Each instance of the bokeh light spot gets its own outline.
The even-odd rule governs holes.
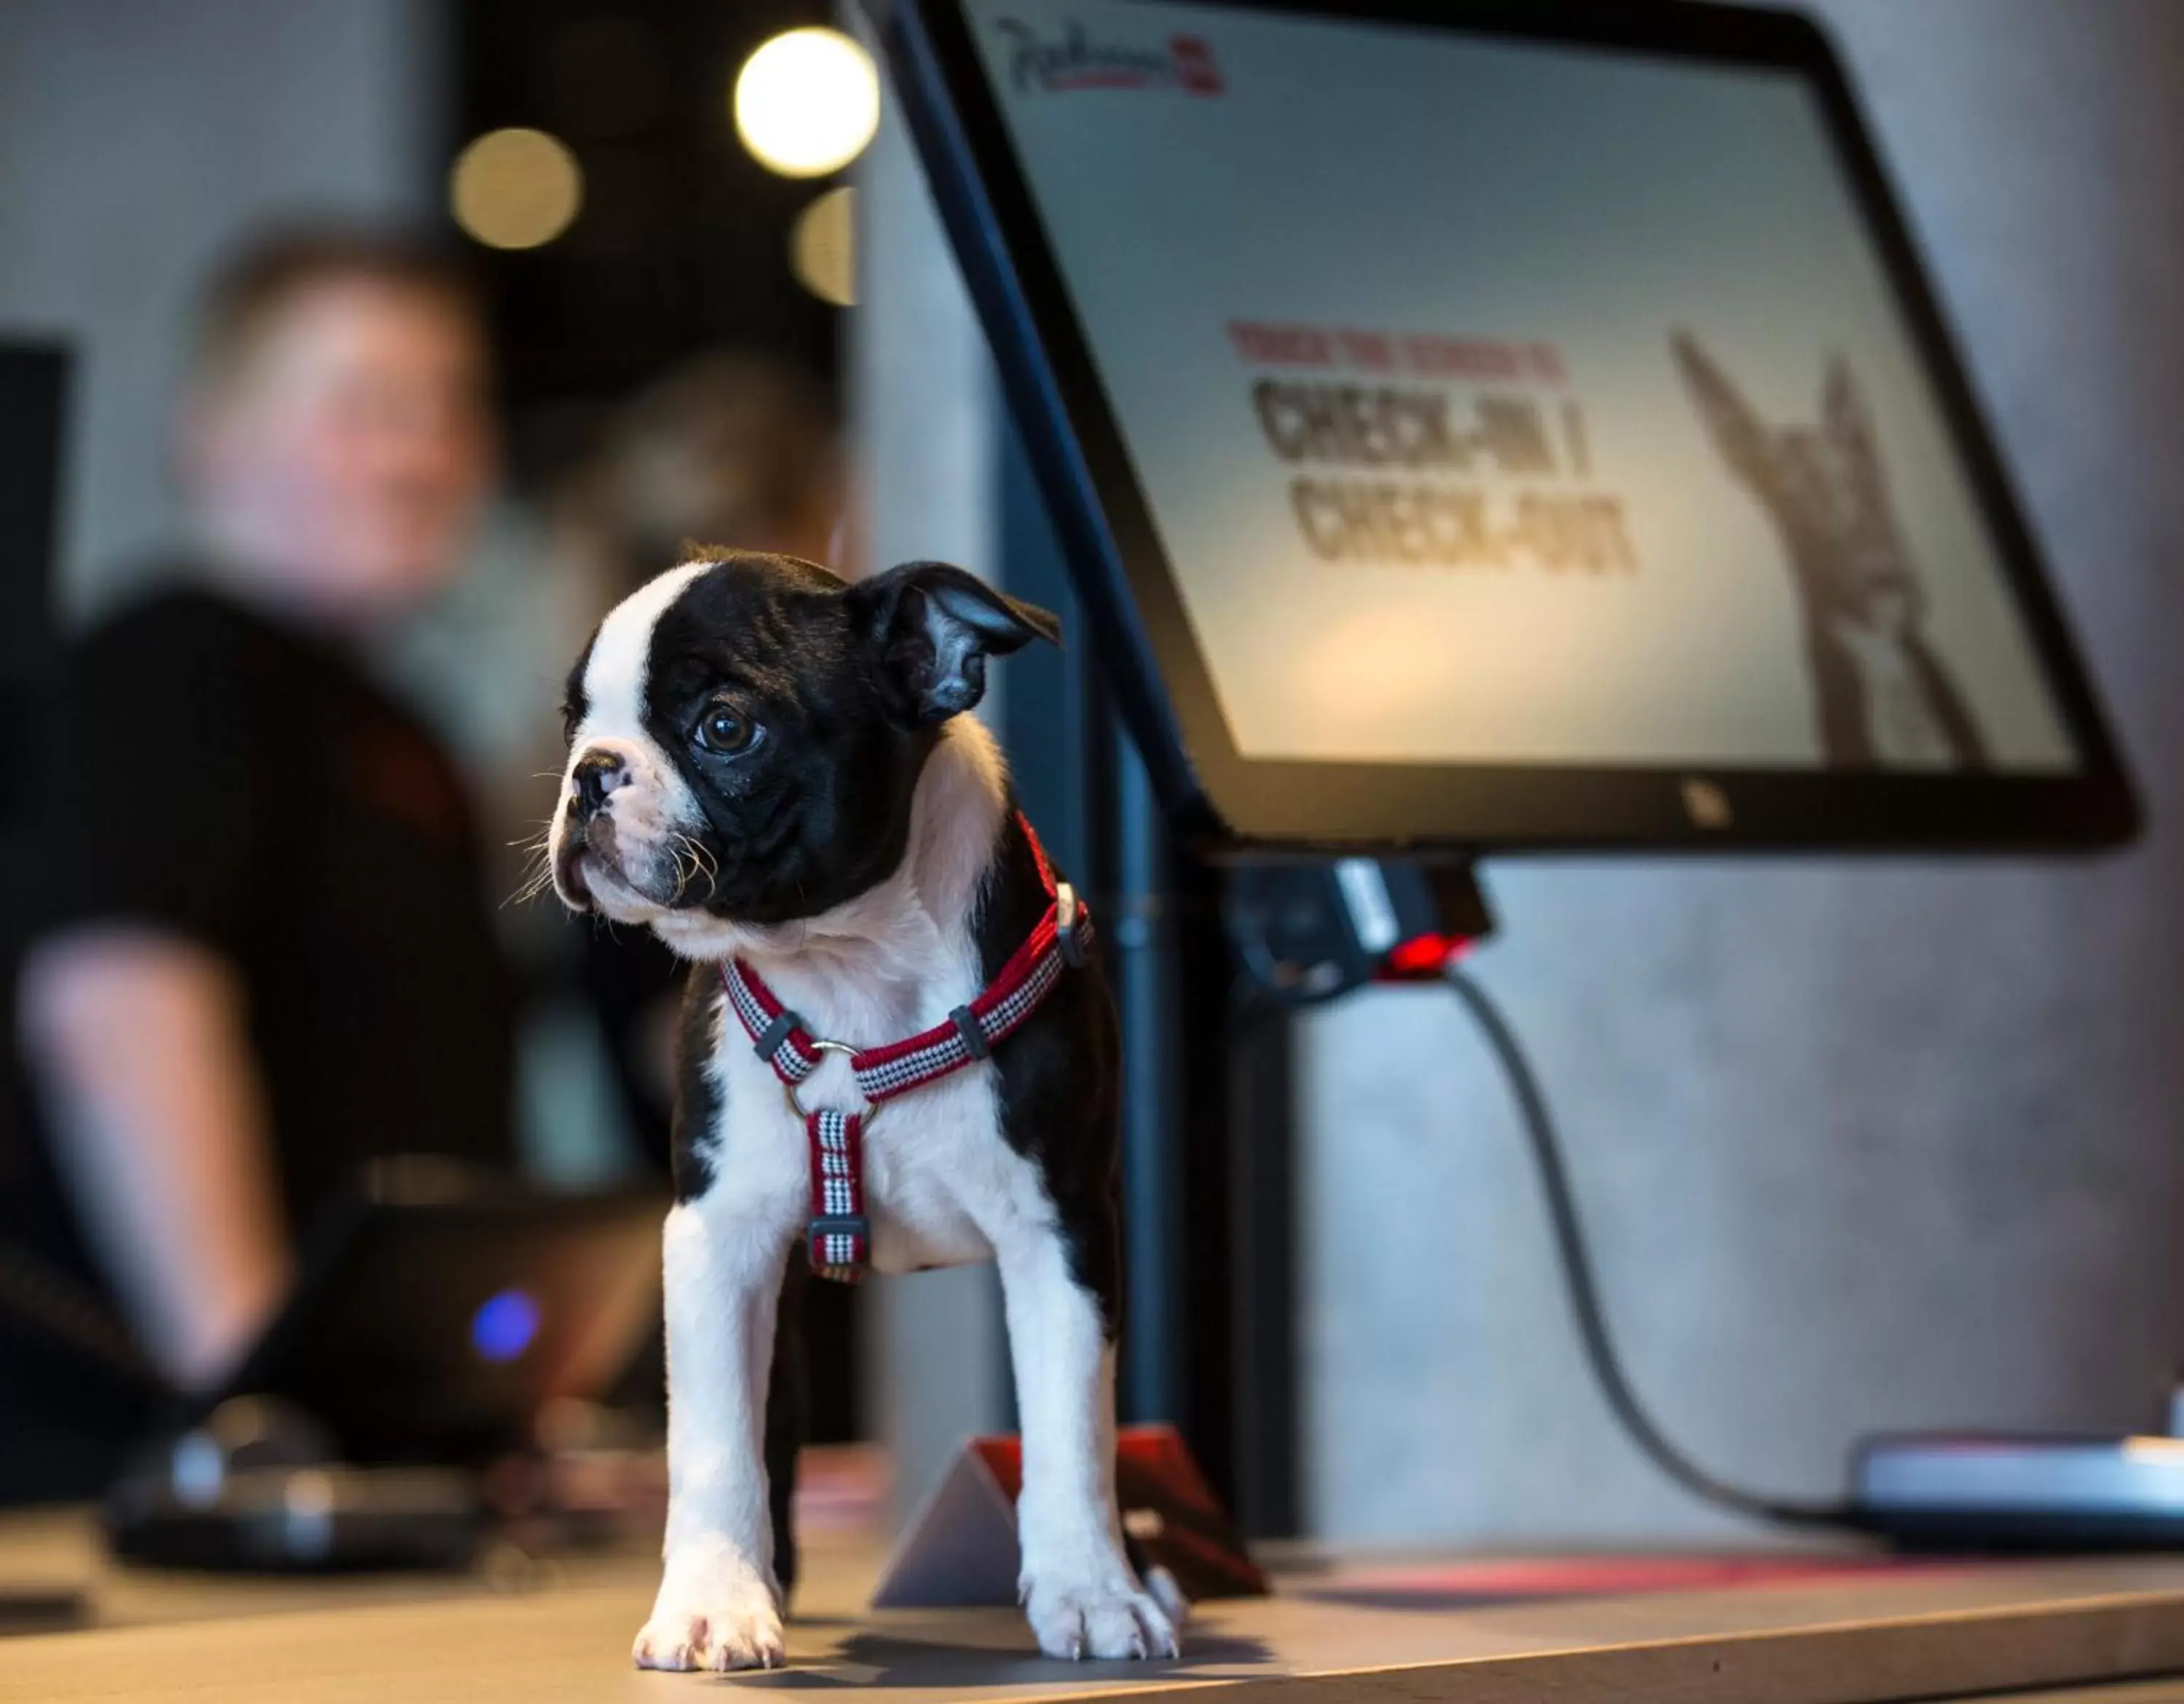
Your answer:
[[[523,249],[538,247],[561,235],[576,218],[582,202],[582,174],[571,152],[555,137],[536,129],[509,128],[490,131],[474,139],[455,159],[449,178],[450,211],[461,229],[478,243],[500,249]]]
[[[789,242],[791,267],[797,278],[813,295],[839,307],[854,306],[855,300],[855,188],[845,184],[822,193],[800,212],[792,227]]]
[[[780,175],[795,177],[822,176],[844,167],[859,154],[876,131],[879,113],[879,81],[870,55],[857,42],[838,30],[813,26],[791,30],[765,42],[745,61],[735,81],[733,102],[735,128],[748,149],[762,164]]]
[[[519,1358],[535,1338],[540,1318],[537,1303],[525,1291],[512,1288],[495,1293],[480,1305],[472,1319],[471,1334],[473,1346],[481,1357],[493,1363],[505,1363]]]

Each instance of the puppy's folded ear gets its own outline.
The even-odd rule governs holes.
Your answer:
[[[939,562],[909,562],[852,585],[846,595],[861,637],[871,649],[893,713],[908,726],[935,723],[973,707],[984,695],[986,656],[1012,653],[1037,638],[1060,644],[1060,621],[1050,612],[1007,597],[961,568]]]

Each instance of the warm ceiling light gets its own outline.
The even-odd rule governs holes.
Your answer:
[[[815,295],[835,306],[850,307],[855,303],[854,187],[844,184],[823,193],[802,210],[793,225],[789,241],[791,267],[799,281]]]
[[[555,137],[536,129],[507,127],[477,137],[458,155],[449,176],[449,206],[458,225],[476,242],[499,249],[526,249],[549,243],[567,229],[582,206],[582,174],[570,150]]]
[[[794,29],[765,42],[744,63],[733,86],[733,118],[738,133],[752,154],[772,170],[794,178],[822,176],[844,167],[866,147],[877,128],[879,109],[878,77],[870,56],[855,40],[836,30],[817,26]]]

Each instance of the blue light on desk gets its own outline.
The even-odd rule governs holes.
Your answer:
[[[540,1320],[537,1304],[526,1292],[512,1288],[494,1294],[480,1305],[473,1318],[471,1332],[473,1346],[482,1359],[497,1363],[510,1362],[522,1355],[535,1337]]]

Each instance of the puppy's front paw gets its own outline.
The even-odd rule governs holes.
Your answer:
[[[1027,1616],[1042,1651],[1049,1657],[1073,1660],[1175,1657],[1179,1651],[1174,1623],[1156,1600],[1126,1578],[1095,1583],[1067,1583],[1032,1577],[1025,1581],[1024,1604]]]
[[[723,1671],[780,1667],[786,1657],[781,1617],[772,1591],[760,1582],[724,1582],[706,1590],[677,1590],[664,1584],[651,1617],[635,1640],[632,1656],[638,1668]]]

